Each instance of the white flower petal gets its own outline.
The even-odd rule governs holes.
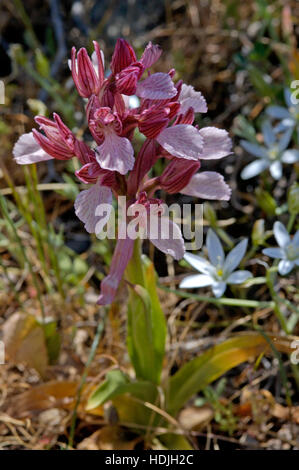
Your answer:
[[[283,163],[286,163],[291,164],[296,162],[299,161],[299,151],[294,149],[289,149],[291,150],[286,150],[282,155],[281,159]]]
[[[288,146],[293,132],[293,128],[288,128],[283,134],[278,142],[278,148],[280,152],[284,151]]]
[[[256,160],[244,167],[241,173],[241,178],[245,180],[249,179],[256,176],[262,172],[267,168],[269,167],[269,161],[262,159],[260,160]]]
[[[286,260],[281,260],[278,265],[278,271],[281,275],[285,275],[289,273],[293,268],[295,264],[295,262],[294,261]]]
[[[282,165],[280,161],[276,161],[272,163],[269,168],[271,176],[275,179],[278,180],[282,177]]]
[[[269,121],[264,121],[263,125],[262,126],[262,131],[265,144],[269,147],[270,147],[274,144],[276,140],[276,136],[271,125]]]
[[[235,269],[240,263],[246,252],[248,240],[244,239],[233,248],[227,256],[224,263],[223,268],[226,273],[230,273],[234,271]]]
[[[271,105],[266,108],[266,114],[273,118],[278,119],[282,119],[289,118],[290,116],[288,109],[284,108],[285,107],[275,105]]]
[[[212,290],[216,298],[217,298],[221,297],[224,293],[226,289],[226,283],[224,282],[215,282],[212,286]]]
[[[211,229],[209,229],[208,232],[206,241],[206,245],[208,250],[208,255],[210,260],[214,266],[222,266],[224,261],[224,253],[222,245],[218,237],[215,232]]]
[[[271,248],[266,248],[262,250],[262,253],[272,258],[278,258],[276,259],[284,258],[285,256],[284,250],[282,248],[274,247],[269,247]]]
[[[243,283],[250,278],[252,278],[252,273],[248,271],[244,270],[240,270],[233,272],[226,280],[226,282],[229,284],[241,284]]]
[[[291,241],[290,236],[287,230],[283,224],[281,222],[277,221],[276,220],[273,227],[274,235],[279,246],[282,248],[286,247]]]
[[[296,247],[298,247],[299,245],[299,230],[297,230],[292,240],[292,244]]]
[[[214,269],[214,268],[210,263],[209,261],[199,256],[189,252],[185,252],[184,259],[194,268],[198,271],[202,273],[207,274],[211,273]]]
[[[266,150],[266,148],[254,143],[248,142],[250,141],[241,140],[240,143],[243,148],[250,154],[255,155],[253,156],[264,158],[268,158],[267,148]]]
[[[179,286],[181,288],[198,288],[208,286],[213,284],[213,278],[208,275],[201,274],[195,275],[197,274],[188,276],[182,280]]]

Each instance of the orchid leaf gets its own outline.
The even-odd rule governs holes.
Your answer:
[[[166,387],[167,395],[167,409],[168,413],[175,415],[193,395],[199,392],[209,384],[217,379],[226,372],[234,367],[263,353],[269,349],[269,345],[264,336],[258,333],[253,333],[249,334],[242,334],[227,340],[209,349],[199,356],[186,364],[177,372],[171,377]],[[276,349],[282,352],[290,351],[289,343],[286,338],[282,339],[268,335],[275,344]]]

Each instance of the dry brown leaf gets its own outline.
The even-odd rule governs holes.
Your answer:
[[[81,441],[77,448],[80,450],[133,450],[135,446],[140,439],[140,437],[129,439],[129,436],[127,432],[121,428],[117,426],[105,426],[88,437]]]
[[[73,410],[79,383],[70,381],[52,381],[34,387],[25,392],[13,397],[13,402],[9,408],[8,413],[13,416],[24,417],[28,416],[33,413],[52,408],[60,408],[69,410]],[[88,393],[85,394],[83,389],[81,401],[78,407],[78,413],[86,413],[86,402],[90,392],[90,388],[88,388]],[[98,407],[87,413],[98,416],[103,416],[103,407]]]
[[[48,363],[48,357],[43,330],[33,315],[28,315],[21,313],[15,313],[7,320],[3,326],[3,339],[5,346],[5,353],[9,356],[10,360],[16,363],[25,363],[27,366],[35,368],[42,376],[44,376]]]
[[[212,409],[209,405],[205,405],[200,407],[189,407],[182,410],[179,416],[178,420],[184,429],[189,430],[196,430],[208,424],[213,418],[214,414]]]

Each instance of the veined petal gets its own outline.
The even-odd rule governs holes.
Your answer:
[[[256,160],[252,162],[244,167],[241,173],[241,178],[245,180],[249,179],[256,176],[269,167],[269,162],[268,160],[264,160],[260,159],[262,160]]]
[[[133,168],[135,160],[134,157],[134,151],[130,141],[124,137],[120,137],[116,134],[111,132],[105,135],[105,140],[101,145],[97,147],[96,152],[96,158],[101,167],[108,170],[113,171],[117,171],[122,174],[126,174],[130,170]]]
[[[224,251],[221,243],[218,237],[215,232],[211,229],[209,229],[207,235],[206,244],[208,251],[208,255],[210,260],[214,266],[223,266],[224,258]]]
[[[250,141],[241,140],[240,143],[243,148],[250,154],[255,155],[253,156],[264,158],[268,158],[267,148],[266,150],[266,148],[254,143],[248,142]]]
[[[201,172],[193,175],[188,185],[183,188],[180,192],[187,195],[204,199],[221,200],[229,200],[231,195],[231,188],[225,183],[224,178],[220,173],[207,171],[205,172]]]
[[[230,251],[225,260],[223,267],[225,272],[229,273],[233,272],[240,263],[246,252],[248,241],[246,238],[239,243]]]
[[[144,99],[156,100],[173,98],[177,94],[177,90],[174,85],[169,75],[165,73],[158,72],[149,76],[144,80],[137,83],[136,95]]]
[[[185,252],[184,241],[179,226],[175,223],[171,221],[169,217],[165,216],[158,216],[152,215],[150,218],[150,226],[147,231],[147,235],[149,239],[158,249],[164,253],[173,256],[177,260],[183,258]]]
[[[293,268],[295,266],[295,262],[294,261],[286,260],[281,260],[278,265],[278,271],[281,275],[285,275],[289,273]]]
[[[251,272],[249,271],[243,270],[239,270],[230,274],[230,275],[226,280],[227,283],[230,284],[240,284],[244,283],[248,279],[253,277]]]
[[[182,280],[179,286],[181,288],[198,288],[212,285],[213,283],[213,277],[212,279],[209,275],[199,274],[194,274],[196,275],[192,275],[188,276]]]
[[[111,304],[116,294],[118,287],[128,263],[129,262],[133,252],[134,240],[127,238],[125,239],[119,239],[117,242],[110,266],[110,270],[109,274],[101,283],[101,294],[99,298],[97,303],[100,305],[106,305]]]
[[[214,268],[209,261],[202,257],[189,252],[185,252],[184,259],[194,268],[198,271],[204,274],[209,274],[214,271]]]
[[[99,182],[91,188],[80,192],[75,201],[75,212],[78,218],[82,221],[87,232],[99,234],[106,224],[109,219],[112,206],[112,193],[110,188],[103,186]]]
[[[179,158],[183,158],[193,160],[199,160],[203,147],[203,139],[198,130],[194,127],[190,125],[180,124],[164,129],[157,138],[157,140],[162,147],[168,152],[172,155]]]
[[[283,152],[281,159],[283,163],[286,163],[291,164],[296,162],[299,161],[299,151],[294,149],[290,149]]]
[[[190,85],[187,85],[183,83],[179,97],[179,101],[181,105],[181,114],[185,114],[191,106],[193,108],[194,112],[198,112],[203,113],[207,112],[207,106],[206,101],[201,92],[195,91],[194,87]]]
[[[271,164],[269,168],[271,176],[275,179],[278,180],[282,177],[282,165],[280,161],[275,161],[275,162]]]
[[[226,289],[226,283],[224,282],[214,282],[214,284],[212,284],[212,290],[216,298],[217,298],[221,297],[224,293]]]
[[[274,235],[279,246],[282,248],[286,247],[291,241],[290,236],[287,230],[283,224],[281,222],[277,221],[276,220],[273,227]]]
[[[160,57],[162,53],[162,50],[159,45],[153,45],[152,42],[149,42],[146,47],[140,59],[140,61],[144,67],[146,69],[151,67]]]
[[[266,248],[262,250],[262,253],[269,257],[274,258],[280,259],[281,258],[285,258],[285,254],[283,249],[282,248],[274,247],[269,247],[271,248]]]
[[[49,160],[54,158],[46,153],[40,146],[36,141],[34,137],[32,132],[21,135],[18,140],[15,144],[13,148],[13,153],[16,163],[23,165],[24,164],[30,164]]]
[[[213,127],[207,127],[199,130],[199,132],[203,139],[203,150],[200,156],[200,159],[219,159],[225,157],[231,153],[232,146],[232,142],[227,131]]]

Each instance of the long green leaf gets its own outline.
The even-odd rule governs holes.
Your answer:
[[[87,404],[87,410],[93,409],[103,404],[107,401],[125,394],[129,394],[143,401],[155,402],[157,395],[157,389],[152,383],[144,381],[130,381],[128,377],[124,373],[119,370],[113,370],[108,372],[105,380],[90,397]]]
[[[137,240],[135,243],[134,253],[127,270],[127,278],[130,283],[131,288],[128,306],[127,341],[127,345],[130,357],[136,373],[137,378],[158,384],[160,380],[165,350],[166,330],[166,323],[164,314],[161,308],[156,289],[156,281],[155,272],[152,264],[144,258],[142,263],[140,248]]]
[[[198,357],[185,364],[181,369],[172,376],[166,385],[167,401],[167,411],[171,414],[175,415],[183,406],[194,395],[232,368],[248,360],[257,356],[267,350],[269,346],[264,336],[258,333],[252,333],[237,336],[227,340],[209,349]],[[275,345],[278,350],[285,351],[287,347],[286,343],[282,341],[280,345],[279,338],[273,338]]]

